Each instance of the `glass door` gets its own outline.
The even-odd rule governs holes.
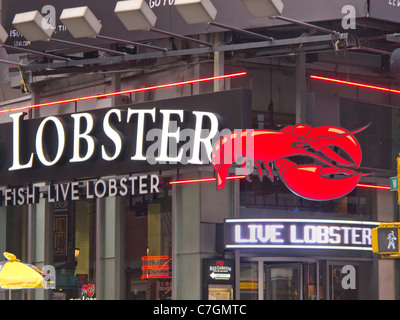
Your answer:
[[[352,263],[351,267],[352,267],[354,271],[344,271],[345,263],[335,262],[328,262],[329,275],[329,299],[334,300],[357,300],[359,294],[358,290],[359,284],[358,282],[359,266]],[[349,287],[347,286],[350,282],[352,282],[352,286]],[[354,280],[352,277],[354,273]]]
[[[302,263],[282,263],[277,264],[265,264],[265,299],[270,300],[299,300],[303,299],[302,294]]]

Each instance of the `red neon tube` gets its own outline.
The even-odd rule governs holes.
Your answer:
[[[348,81],[337,79],[326,77],[319,76],[315,75],[310,75],[310,78],[323,81],[329,82],[336,83],[353,86],[376,90],[386,92],[400,94],[400,90],[397,90],[379,86],[365,84],[356,82]]]
[[[207,182],[216,181],[216,178],[203,178],[199,179],[194,179],[182,180],[172,181],[168,183],[171,185],[176,185],[183,184],[196,183]],[[243,179],[246,177],[243,175],[241,176],[232,176],[225,178],[228,180]]]
[[[144,276],[141,276],[141,279],[171,279],[171,276],[167,275],[148,275]]]
[[[246,72],[240,72],[236,73],[218,76],[178,82],[166,84],[147,87],[108,93],[89,96],[77,98],[68,99],[51,102],[43,103],[27,106],[4,110],[0,110],[0,113],[5,113],[31,109],[50,106],[55,105],[88,100],[95,99],[110,97],[124,94],[140,92],[153,90],[173,87],[205,82],[225,79],[237,77],[246,75]]]
[[[142,271],[145,270],[169,270],[169,268],[170,268],[168,264],[166,265],[158,265],[146,266],[142,266]]]
[[[200,179],[194,179],[182,180],[172,181],[168,183],[171,185],[176,185],[183,184],[196,183],[209,182],[216,181],[216,178],[204,178]],[[384,186],[367,184],[357,184],[357,187],[368,188],[377,189],[388,190],[392,189],[388,186]],[[244,179],[246,177],[244,176],[232,176],[225,178],[228,180],[240,179]]]
[[[369,188],[376,189],[390,190],[392,189],[388,186],[373,185],[365,184],[357,184],[357,187]]]
[[[168,260],[170,257],[167,255],[160,255],[158,256],[144,256],[140,259],[144,261],[153,260]]]

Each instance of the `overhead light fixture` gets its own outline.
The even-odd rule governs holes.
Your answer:
[[[17,14],[14,18],[13,24],[22,35],[29,41],[51,41],[92,50],[102,51],[114,55],[125,55],[125,53],[118,51],[90,45],[63,40],[50,38],[54,31],[51,26],[38,11],[33,11],[29,12]],[[60,19],[74,38],[82,38],[86,37],[91,38],[100,37],[98,33],[100,32],[102,25],[89,8],[85,6],[81,7],[64,9],[60,17]],[[47,54],[27,49],[29,50],[21,50],[29,53],[41,54],[50,58],[65,60],[69,60],[69,59]],[[142,45],[154,49],[164,50],[166,49],[147,45]],[[130,42],[130,44],[138,45],[136,43]],[[108,38],[105,40],[109,40],[112,38]],[[0,31],[0,38],[1,36],[1,29]]]
[[[15,15],[13,20],[13,24],[20,33],[24,35],[26,39],[30,41],[47,40],[49,36],[51,36],[54,31],[52,27],[41,15],[38,11],[29,11],[31,12],[22,13]],[[4,48],[17,51],[39,55],[52,59],[66,61],[71,59],[63,57],[57,55],[46,53],[22,47],[16,47],[9,45],[5,45],[8,35],[6,31],[2,25],[0,25],[0,45]],[[6,60],[2,60],[1,62],[10,64],[15,65],[21,65],[21,64]]]
[[[26,39],[30,41],[35,41],[46,40],[52,36],[54,29],[36,9],[35,11],[31,11],[22,13],[19,13],[15,15],[12,23],[17,30],[22,34],[23,34]]]
[[[336,35],[339,33],[336,31],[321,27],[301,21],[281,16],[284,8],[284,3],[280,0],[241,0],[251,15],[255,18],[264,18],[268,17],[272,19],[277,19],[291,23],[303,26],[304,27],[309,28],[325,33]]]
[[[3,45],[6,41],[8,37],[8,34],[2,25],[0,25],[0,45]]]
[[[144,0],[139,0],[135,1],[118,1],[115,8],[114,12],[120,20],[127,30],[131,31],[136,30],[145,30],[154,27],[157,19],[157,17],[148,5]]]
[[[238,28],[230,26],[214,21],[217,14],[217,10],[214,6],[210,0],[175,0],[174,6],[187,24],[206,23],[218,27],[233,31],[244,34],[254,37],[269,41],[273,40],[273,38]]]
[[[121,55],[125,55],[125,53],[93,46],[57,39],[52,39],[51,37],[54,31],[52,27],[38,11],[34,11],[16,14],[13,21],[13,24],[22,35],[28,40],[32,42],[37,41],[51,41],[81,47],[88,49],[102,51],[112,54]],[[63,14],[61,15],[63,23],[67,26],[67,29],[71,32],[69,28],[72,28],[73,37],[94,36],[102,26],[95,23],[96,18],[87,7],[80,7],[75,10],[64,9]],[[33,53],[38,53],[52,58],[51,55],[30,50]],[[69,60],[68,58],[64,58],[64,60]],[[29,52],[28,50],[24,50],[22,51]],[[13,49],[18,50],[18,49],[13,47]]]
[[[64,9],[60,17],[60,21],[63,23],[74,38],[90,38],[96,37],[99,33],[102,27],[102,25],[90,9],[86,6],[81,6],[83,7],[79,7]]]
[[[275,16],[280,15],[282,14],[284,6],[283,2],[280,0],[242,0],[243,3],[251,15],[255,18],[259,18]]]
[[[124,0],[116,2],[116,6],[114,11],[117,16],[125,27],[129,31],[141,30],[154,32],[168,36],[181,39],[187,41],[195,42],[200,44],[209,46],[213,46],[213,44],[207,42],[184,36],[167,31],[161,30],[154,28],[157,18],[153,11],[147,4],[144,0]]]
[[[210,0],[175,0],[174,5],[187,24],[206,23],[215,20],[217,14],[217,10],[214,6]]]
[[[166,51],[166,49],[151,45],[143,44],[137,42],[119,39],[112,37],[104,36],[99,34],[101,30],[102,25],[92,11],[86,6],[71,8],[64,9],[60,17],[60,19],[74,38],[96,38],[119,43],[144,47],[161,51]],[[103,51],[114,54],[126,54],[124,53],[107,49],[101,49],[96,47],[80,44],[81,46],[85,46],[90,49],[98,49],[99,51]],[[138,1],[120,1],[126,3],[133,2],[137,5]],[[120,6],[120,8],[128,8],[125,4]],[[135,16],[132,20],[136,21],[139,16]],[[64,43],[74,45],[74,43],[68,43],[65,40]],[[53,39],[53,41],[61,42],[62,41]],[[148,5],[145,2],[144,5]]]

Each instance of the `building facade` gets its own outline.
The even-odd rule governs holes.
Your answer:
[[[254,18],[240,0],[212,0],[218,13],[213,21],[224,26],[184,23],[172,1],[143,1],[158,17],[155,27],[174,34],[126,30],[113,14],[117,1],[111,1],[101,9],[89,0],[84,2],[100,19],[103,26],[101,34],[115,39],[74,39],[59,18],[66,4],[29,2],[24,11],[37,10],[47,17],[53,13],[56,20],[54,38],[93,46],[84,48],[68,43],[28,41],[12,23],[13,17],[21,11],[11,1],[2,0],[2,23],[9,37],[4,44],[0,106],[1,165],[0,249],[39,267],[54,266],[56,288],[13,291],[13,299],[183,300],[188,299],[259,300],[286,300],[398,299],[398,264],[396,259],[382,259],[372,251],[371,230],[381,223],[398,221],[397,193],[390,190],[389,178],[396,175],[399,129],[399,105],[395,33],[399,18],[388,13],[398,9],[391,2],[365,1],[337,1],[327,4],[317,0],[285,1],[282,16],[290,19]],[[275,133],[291,126],[287,134],[298,139],[289,145],[273,136],[254,146],[252,168],[248,178],[241,164],[229,166],[224,188],[218,188],[220,170],[213,166],[210,152],[227,131],[241,133],[246,129]],[[323,154],[336,170],[341,159],[355,164],[357,142],[362,150],[356,181],[342,195],[319,199],[302,196],[303,189],[321,196],[342,190],[346,180],[333,180],[334,171],[325,172],[315,165],[315,153],[333,147]],[[309,129],[330,127],[343,136],[339,142],[331,141],[332,130],[307,139]],[[271,157],[273,150],[301,149],[301,152]],[[282,159],[291,160],[294,175],[280,169]],[[258,163],[262,166],[264,178],[257,177]],[[307,172],[301,179],[297,177],[301,166]],[[9,299],[8,293],[0,292],[3,299]],[[80,1],[67,7],[82,6]],[[126,37],[125,43],[114,40]]]

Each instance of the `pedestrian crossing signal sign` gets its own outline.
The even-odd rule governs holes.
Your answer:
[[[399,242],[399,231],[400,223],[383,223],[377,228],[372,229],[372,248],[374,253],[380,254],[382,258],[400,258]]]

